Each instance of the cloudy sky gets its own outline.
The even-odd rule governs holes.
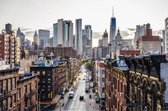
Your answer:
[[[83,26],[87,24],[91,24],[94,32],[103,32],[106,28],[109,32],[110,17],[112,16],[112,7],[114,7],[114,14],[117,20],[117,27],[120,27],[120,29],[135,28],[136,24],[141,24],[150,23],[152,28],[157,30],[164,28],[164,21],[167,16],[168,18],[168,0],[0,0],[0,29],[1,31],[6,23],[11,23],[15,29],[18,27],[22,27],[22,29],[27,30],[50,29],[53,23],[57,22],[57,18],[58,19],[62,18],[66,20],[72,20],[73,22],[78,18],[83,18]]]

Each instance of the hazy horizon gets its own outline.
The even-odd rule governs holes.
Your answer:
[[[0,10],[1,14],[0,19],[0,30],[4,29],[6,23],[12,23],[13,29],[17,29],[19,26],[23,29],[37,30],[40,29],[50,29],[53,27],[53,23],[56,23],[58,19],[62,18],[65,20],[72,20],[75,28],[75,19],[82,18],[82,23],[83,27],[88,24],[92,25],[93,32],[104,32],[105,28],[109,33],[110,23],[110,19],[112,16],[112,7],[114,7],[114,15],[117,21],[117,28],[119,27],[120,29],[135,28],[136,25],[150,23],[153,30],[164,29],[164,21],[167,16],[168,18],[168,6],[167,8],[168,0],[98,0],[100,1],[94,0],[49,0],[45,1],[39,0],[0,0]]]

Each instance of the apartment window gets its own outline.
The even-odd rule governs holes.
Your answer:
[[[42,75],[45,76],[45,71],[44,72],[43,70]]]
[[[14,79],[14,86],[16,89],[16,83],[17,85],[16,80],[16,76]]]
[[[10,90],[12,90],[12,77],[10,80]]]
[[[3,90],[3,81],[1,79],[0,84],[0,94],[2,94]]]
[[[29,84],[30,92],[32,91],[31,84],[32,83]]]
[[[8,98],[4,100],[3,103],[2,103],[5,111],[8,109]]]
[[[16,94],[14,94],[14,105],[16,105]]]
[[[118,79],[118,92],[120,92],[120,83]]]
[[[21,97],[21,89],[19,89],[18,92],[18,101]]]
[[[12,108],[12,95],[10,98],[10,108]]]
[[[6,92],[8,92],[8,78],[6,81]]]
[[[51,97],[49,92],[48,95],[49,100]]]
[[[25,93],[27,93],[27,84],[25,87]]]

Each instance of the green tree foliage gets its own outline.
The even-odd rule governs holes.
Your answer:
[[[86,61],[85,67],[88,71],[92,71],[93,69],[93,65],[92,60],[87,60],[89,61]]]

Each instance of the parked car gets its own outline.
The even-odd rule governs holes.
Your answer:
[[[98,96],[95,96],[95,99],[96,103],[99,103],[100,100]]]

